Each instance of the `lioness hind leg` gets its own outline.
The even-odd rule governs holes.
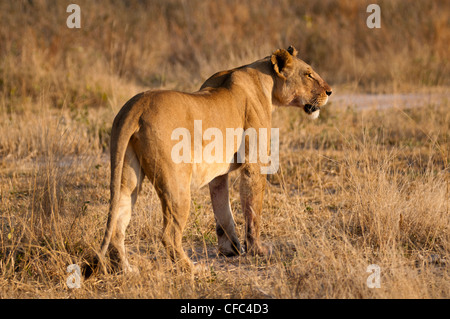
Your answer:
[[[125,157],[122,173],[119,210],[117,223],[111,238],[111,243],[108,250],[112,262],[115,268],[121,268],[123,271],[128,272],[133,270],[128,261],[127,255],[124,243],[126,229],[130,221],[133,208],[136,202],[139,190],[141,186],[144,174],[134,151],[131,146],[128,146]]]
[[[235,223],[232,215],[229,198],[228,179],[228,174],[224,175],[218,176],[209,183],[210,194],[214,213],[216,222],[216,231],[218,239],[218,249],[220,254],[227,256],[239,255],[241,252],[241,246],[235,231]]]
[[[193,264],[182,247],[182,234],[187,222],[189,214],[190,202],[190,193],[189,191],[184,194],[182,192],[178,192],[178,196],[172,193],[170,194],[166,192],[159,192],[159,195],[162,206],[164,226],[163,224],[162,241],[168,254],[177,269],[184,271],[189,271],[193,270]]]

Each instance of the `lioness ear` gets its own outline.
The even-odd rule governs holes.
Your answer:
[[[279,49],[272,54],[271,59],[272,64],[275,72],[279,76],[284,79],[289,76],[292,72],[292,64],[293,60],[292,56],[288,51],[283,49]]]
[[[298,52],[295,47],[294,48],[291,44],[287,50],[292,56],[296,57],[298,53]]]

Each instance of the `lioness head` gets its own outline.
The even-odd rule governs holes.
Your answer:
[[[273,95],[279,104],[302,107],[309,116],[314,119],[318,117],[320,112],[320,107],[324,106],[328,100],[328,96],[332,94],[332,89],[309,65],[297,57],[297,50],[291,46],[287,50],[281,49],[274,52],[271,57],[272,66],[276,76],[274,91]]]

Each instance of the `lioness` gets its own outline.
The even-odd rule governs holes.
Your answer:
[[[241,246],[236,233],[229,201],[228,186],[228,173],[241,168],[240,183],[240,193],[242,209],[245,219],[245,249],[247,253],[264,255],[269,251],[260,241],[260,220],[266,177],[260,172],[260,161],[237,163],[234,156],[225,159],[221,163],[199,162],[194,161],[177,163],[171,158],[172,149],[176,141],[172,141],[172,132],[177,128],[187,128],[194,135],[194,120],[201,120],[203,131],[212,126],[225,132],[226,128],[271,128],[271,115],[276,105],[302,107],[307,114],[316,119],[332,92],[329,85],[307,64],[297,57],[297,50],[291,46],[287,50],[281,49],[275,51],[272,55],[242,67],[214,74],[194,93],[156,90],[137,94],[125,104],[114,119],[111,134],[111,177],[110,188],[111,196],[108,222],[100,253],[102,259],[109,249],[110,254],[124,271],[132,270],[127,259],[124,243],[125,233],[144,175],[151,181],[161,201],[164,221],[162,236],[162,241],[172,261],[183,270],[192,270],[193,264],[182,248],[182,233],[189,215],[191,189],[209,185],[218,239],[218,251],[227,256],[241,254]],[[246,138],[238,135],[235,152]]]

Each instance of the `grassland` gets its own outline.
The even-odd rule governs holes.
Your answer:
[[[387,109],[358,110],[353,104],[333,103],[334,96],[356,92],[437,92],[448,94],[449,81],[448,48],[450,37],[448,1],[381,1],[383,28],[375,30],[365,27],[367,1],[122,1],[78,1],[82,11],[82,28],[76,31],[65,27],[68,1],[1,1],[0,57],[0,298],[449,298],[450,217],[449,213],[450,123],[449,100],[430,101],[417,108],[403,104]],[[263,215],[262,240],[274,244],[274,254],[269,260],[247,256],[226,259],[216,255],[215,225],[207,188],[193,193],[189,223],[184,235],[185,248],[193,258],[209,265],[208,273],[196,277],[174,272],[160,241],[162,219],[158,197],[149,182],[145,180],[126,238],[131,262],[139,268],[140,275],[96,275],[82,281],[80,290],[67,288],[67,265],[85,263],[99,247],[106,222],[109,198],[109,134],[113,118],[122,105],[136,93],[153,87],[194,91],[212,73],[256,60],[293,43],[301,54],[335,89],[319,120],[310,122],[299,109],[281,108],[274,113],[274,127],[280,127],[280,171],[268,177]],[[230,198],[241,239],[245,227],[238,196],[239,172],[232,175]],[[366,268],[372,263],[381,267],[381,288],[368,289]]]

